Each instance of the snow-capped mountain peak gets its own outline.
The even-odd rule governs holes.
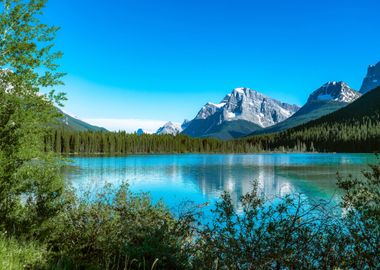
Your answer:
[[[256,91],[248,88],[241,87],[237,87],[239,88],[235,88],[233,91],[234,94],[244,94],[247,90]]]
[[[361,96],[361,94],[355,90],[350,87],[349,85],[344,82],[340,81],[341,82],[332,81],[334,82],[328,82],[323,85],[312,93],[309,97],[308,102],[319,101],[327,101],[325,102],[332,101],[346,103],[350,103],[352,102]]]
[[[181,126],[178,124],[170,121],[165,124],[165,125],[161,127],[157,130],[156,134],[161,135],[168,134],[172,135],[176,135],[180,133],[182,130]]]
[[[234,89],[230,94],[226,95],[222,101],[218,103],[208,103],[200,110],[195,118],[196,120],[206,119],[213,115],[218,115],[218,125],[224,121],[244,120],[258,125],[262,127],[268,127],[284,120],[294,114],[299,108],[298,106],[284,103],[271,98],[249,88],[238,87]]]

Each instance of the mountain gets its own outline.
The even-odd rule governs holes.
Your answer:
[[[179,134],[182,130],[182,127],[177,124],[173,123],[169,121],[163,126],[159,128],[156,132],[157,135],[162,135],[166,134],[175,135]]]
[[[249,134],[255,131],[275,124],[285,120],[295,113],[300,107],[281,102],[266,96],[254,90],[247,88],[236,88],[219,103],[208,103],[202,107],[196,116],[190,123],[183,133],[193,137],[213,137],[221,139],[229,139],[241,137]]]
[[[380,148],[380,86],[368,92],[350,104],[334,112],[312,121],[285,131],[263,136],[253,136],[244,140],[253,145],[257,144],[265,147],[265,150],[272,150],[284,149],[281,151],[287,151],[292,149],[301,150],[337,152],[378,152]]]
[[[375,88],[380,86],[380,62],[379,62],[375,65],[370,65],[368,68],[367,74],[363,81],[360,91],[362,94],[366,93],[371,90]]]
[[[380,148],[380,86],[368,92],[353,102],[342,108],[334,112],[317,119],[282,132],[275,133],[263,136],[253,136],[245,139],[250,145],[259,145],[265,147],[265,150],[276,150],[287,151],[292,150],[301,151],[308,150],[312,151],[345,152],[378,152]]]
[[[183,123],[180,125],[176,123],[174,123],[170,121],[168,122],[163,126],[158,129],[155,134],[160,135],[168,134],[172,135],[176,135],[180,133],[190,125],[191,121],[185,119]]]
[[[266,134],[286,130],[293,127],[306,123],[338,110],[344,107],[348,104],[354,101],[361,96],[361,94],[347,85],[345,82],[328,82],[313,92],[309,97],[305,105],[300,108],[296,113],[286,120],[268,128],[253,132],[253,134]]]
[[[70,114],[65,113],[59,109],[57,110],[63,115],[62,117],[58,119],[59,122],[59,126],[62,127],[75,131],[108,131],[104,128],[100,127],[89,124],[79,119],[69,115]]]
[[[368,120],[373,120],[379,124],[380,116],[380,87],[378,87],[363,95],[355,101],[341,109],[335,112],[320,118],[316,120],[306,124],[296,129],[308,127],[312,127],[324,125],[326,123],[338,123],[360,121],[364,122]]]

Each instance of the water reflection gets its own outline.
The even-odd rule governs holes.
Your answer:
[[[329,198],[336,193],[335,182],[337,170],[345,174],[351,173],[355,174],[365,167],[367,163],[374,161],[374,157],[370,155],[350,154],[262,154],[258,155],[168,155],[146,156],[112,157],[90,157],[73,158],[73,166],[69,168],[65,172],[69,181],[81,192],[87,190],[93,193],[99,192],[106,182],[117,186],[126,181],[130,184],[131,189],[136,192],[143,191],[151,192],[155,199],[162,199],[168,204],[173,206],[184,200],[190,200],[200,203],[217,199],[224,190],[230,192],[235,205],[240,196],[250,191],[253,180],[257,180],[261,191],[267,196],[285,195],[296,191],[302,193],[311,198]]]

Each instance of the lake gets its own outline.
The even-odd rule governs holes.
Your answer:
[[[71,166],[65,172],[67,178],[80,193],[86,191],[93,193],[98,193],[107,182],[117,186],[124,182],[128,182],[132,191],[137,192],[150,192],[155,200],[162,199],[166,204],[174,209],[182,202],[191,200],[196,203],[212,202],[219,197],[224,190],[230,192],[236,206],[239,197],[249,191],[253,180],[257,180],[261,191],[269,196],[283,195],[298,192],[311,199],[326,199],[339,201],[339,193],[336,187],[336,175],[338,171],[343,175],[360,175],[360,171],[367,168],[367,164],[376,162],[375,156],[370,154],[246,154],[242,155],[232,154],[193,154],[171,155],[134,155],[122,157],[73,157]]]

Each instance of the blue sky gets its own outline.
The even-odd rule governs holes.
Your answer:
[[[130,131],[139,126],[153,130],[165,121],[182,122],[184,118],[191,119],[207,101],[218,102],[235,87],[249,87],[286,102],[302,105],[311,92],[327,81],[342,80],[358,90],[368,65],[380,61],[380,24],[379,20],[380,0],[317,0],[302,1],[268,0],[264,1],[246,0],[97,0],[50,0],[44,16],[48,22],[62,27],[56,42],[56,48],[66,53],[61,61],[62,70],[70,74],[65,78],[66,86],[60,89],[68,94],[65,111],[91,122],[113,129],[126,129]]]

